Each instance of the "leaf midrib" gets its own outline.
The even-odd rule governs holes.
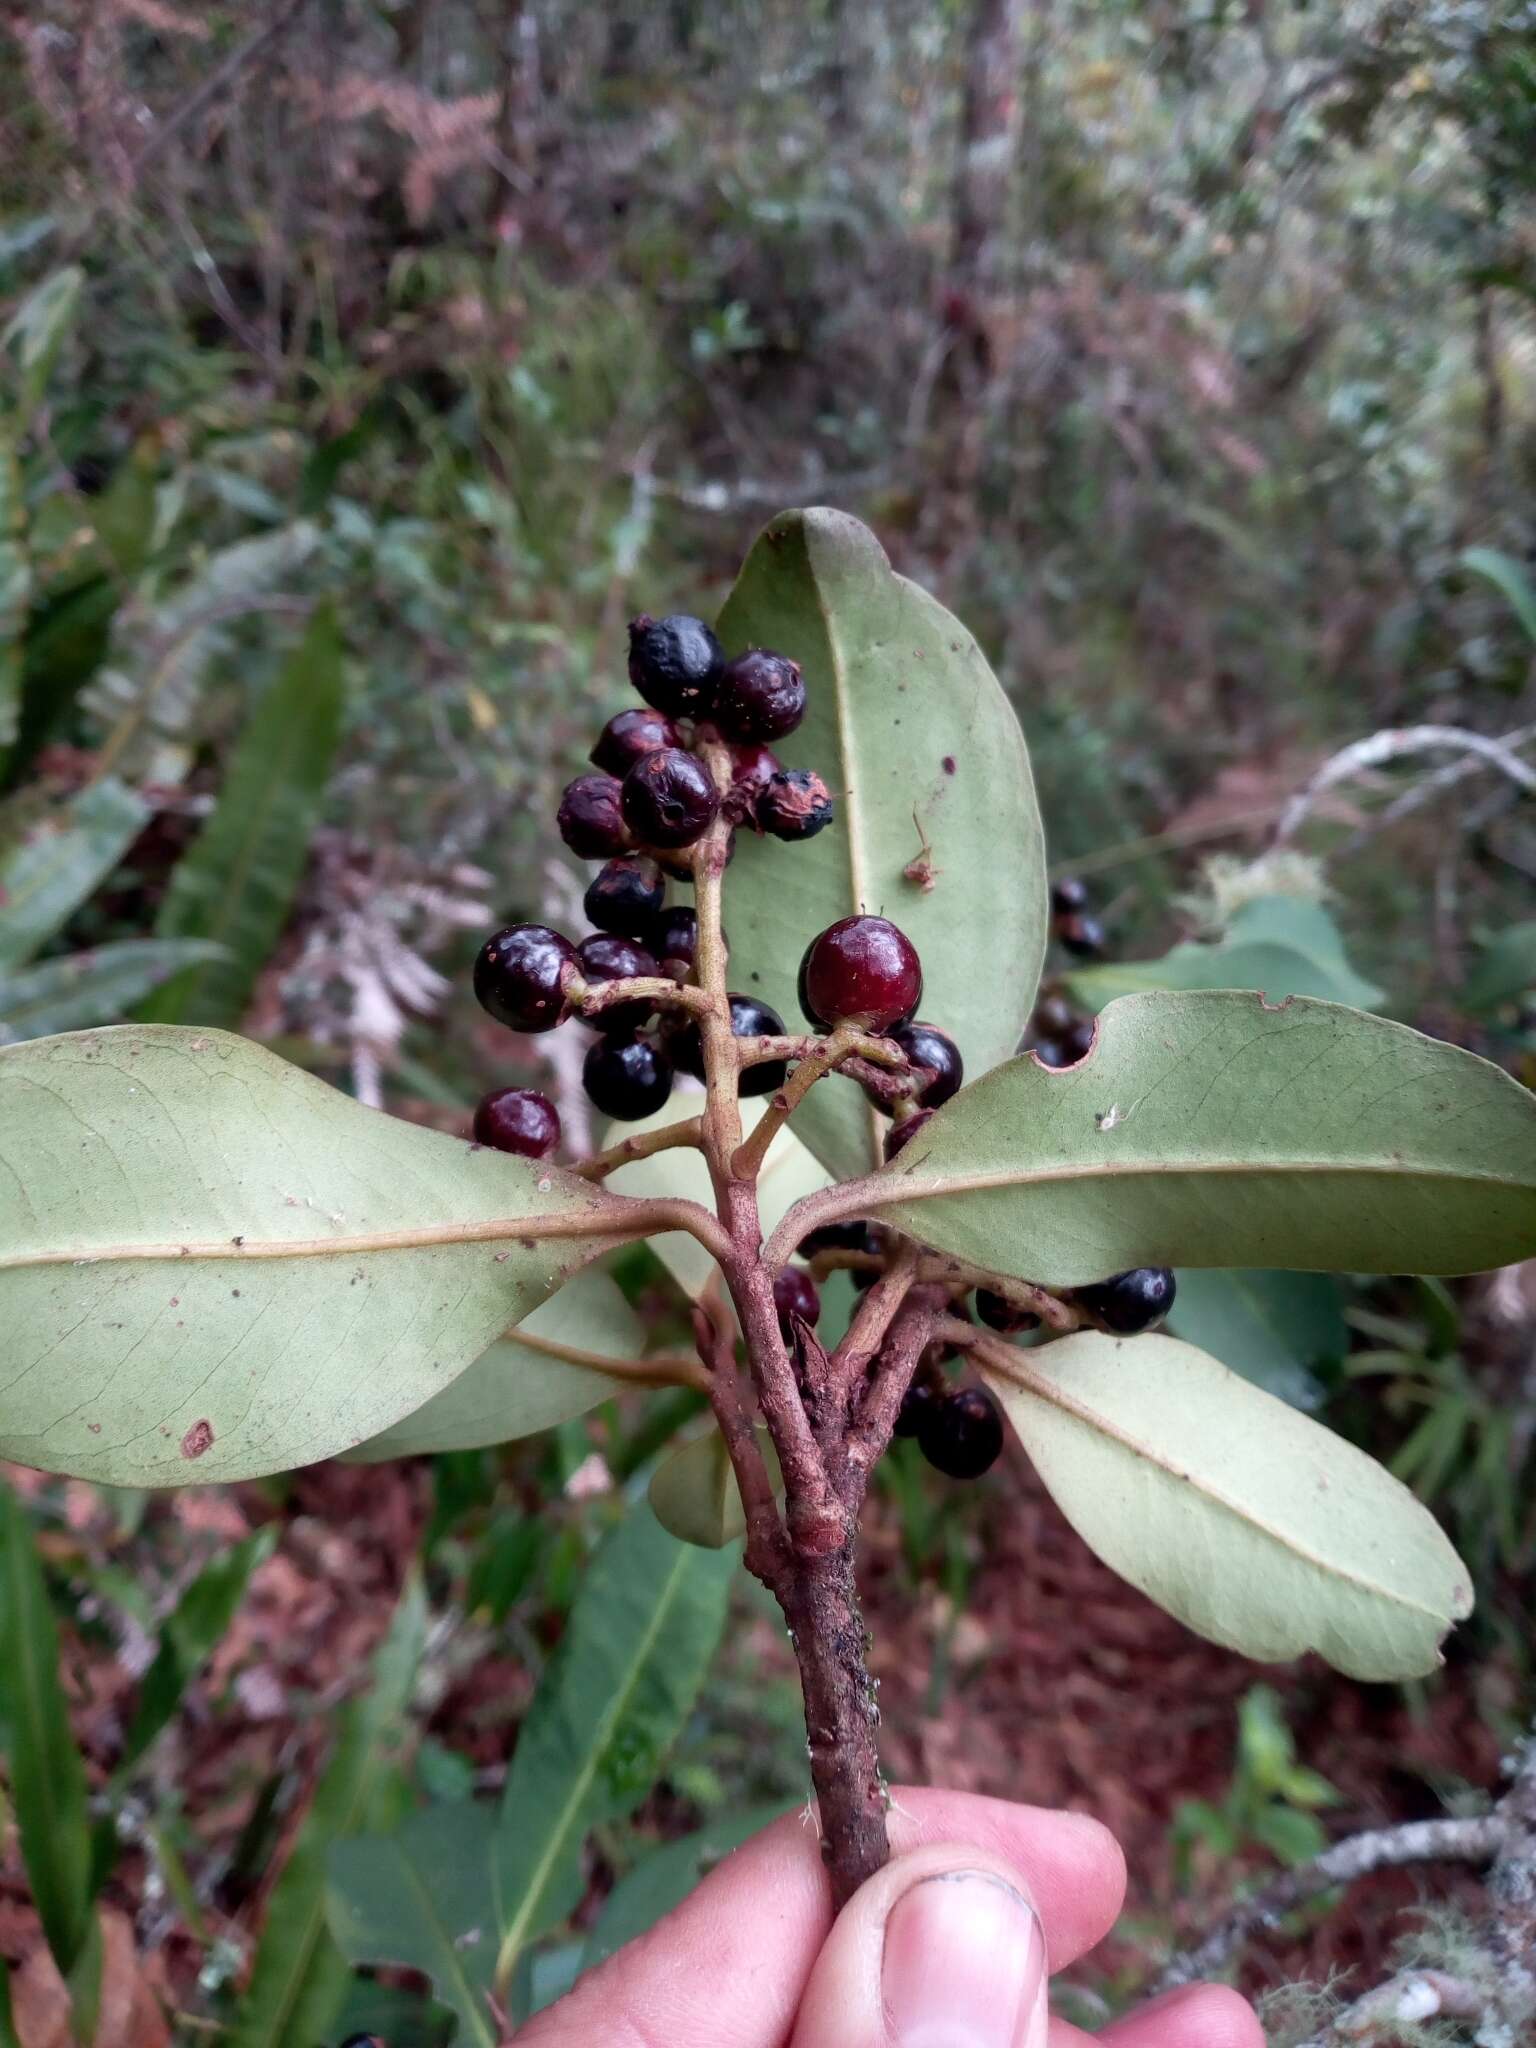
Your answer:
[[[853,1199],[859,1207],[884,1206],[895,1201],[935,1199],[997,1187],[1044,1186],[1071,1180],[1147,1176],[1170,1178],[1211,1174],[1238,1177],[1298,1174],[1317,1175],[1378,1175],[1393,1178],[1482,1182],[1524,1190],[1529,1184],[1514,1173],[1495,1173],[1468,1166],[1437,1166],[1410,1160],[1354,1159],[1296,1154],[1259,1160],[1154,1158],[1130,1161],[1085,1162],[1023,1171],[1012,1170],[919,1180],[910,1177],[877,1175],[865,1182],[848,1184],[859,1191]]]
[[[573,1210],[473,1223],[454,1223],[316,1239],[185,1241],[81,1247],[0,1254],[0,1271],[55,1265],[76,1266],[115,1262],[160,1261],[182,1264],[204,1260],[237,1262],[366,1254],[521,1239],[573,1240],[588,1237],[627,1237],[637,1234],[636,1222],[619,1214]]]
[[[464,1969],[454,1937],[438,1912],[434,1898],[422,1881],[415,1866],[398,1846],[392,1845],[408,1889],[420,1899],[423,1925],[438,1933],[438,1947],[448,1960],[434,1975],[440,1988],[452,1987],[456,1990],[461,2010],[470,2020],[476,2041],[486,2048],[495,2048],[495,2040],[480,2010],[483,2001]]]

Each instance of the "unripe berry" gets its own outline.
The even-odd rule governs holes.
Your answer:
[[[1039,1316],[1030,1311],[1018,1306],[1005,1296],[990,1289],[978,1288],[975,1295],[975,1309],[979,1320],[992,1330],[1006,1334],[1014,1334],[1038,1327]]]
[[[821,1310],[819,1292],[810,1274],[802,1267],[790,1265],[782,1268],[774,1278],[773,1293],[781,1331],[787,1341],[791,1335],[790,1318],[792,1314],[812,1328],[818,1322]]]
[[[647,706],[627,709],[616,714],[604,727],[588,758],[596,767],[622,780],[632,766],[647,753],[681,745],[681,735],[672,720],[659,711]]]
[[[900,1122],[895,1124],[886,1132],[883,1145],[884,1157],[887,1162],[893,1160],[916,1134],[931,1120],[934,1114],[932,1110],[920,1109]]]
[[[711,825],[719,806],[719,797],[707,769],[692,755],[679,749],[660,749],[643,757],[630,771],[622,786],[622,816],[632,833],[644,844],[669,850],[690,845]]]
[[[992,1396],[981,1388],[962,1388],[940,1399],[922,1421],[918,1444],[926,1460],[947,1476],[964,1481],[982,1476],[999,1457],[1003,1444],[1002,1417]]]
[[[657,1111],[667,1102],[674,1077],[671,1063],[661,1051],[644,1039],[602,1038],[595,1041],[587,1053],[583,1067],[583,1085],[589,1098],[600,1111],[618,1121],[637,1121]]]
[[[933,1077],[916,1096],[918,1108],[935,1110],[953,1097],[962,1085],[964,1072],[961,1054],[953,1039],[936,1027],[920,1022],[895,1026],[890,1034],[913,1066],[933,1070]]]
[[[685,980],[692,974],[696,958],[698,924],[696,911],[687,907],[674,907],[661,911],[646,935],[650,949],[656,956],[664,972]]]
[[[1102,1282],[1075,1289],[1076,1301],[1112,1331],[1122,1335],[1139,1334],[1164,1317],[1172,1307],[1176,1293],[1175,1275],[1169,1268],[1138,1268],[1119,1273]]]
[[[540,1092],[529,1089],[508,1088],[486,1094],[474,1112],[472,1131],[477,1144],[535,1159],[551,1158],[560,1145],[561,1123],[554,1105]]]
[[[564,788],[557,814],[557,826],[565,845],[580,858],[604,859],[624,851],[630,842],[620,802],[622,784],[611,775],[596,772],[578,776]]]
[[[837,921],[811,942],[802,960],[799,976],[799,999],[807,1019],[823,1031],[847,1022],[878,1033],[912,1016],[922,996],[922,969],[915,949],[899,928],[881,916],[857,915]]]
[[[577,972],[576,951],[565,937],[540,924],[519,924],[502,929],[485,942],[475,962],[472,981],[477,999],[495,1020],[518,1032],[537,1033],[556,1027],[566,1013],[565,986]]]
[[[583,978],[590,983],[659,976],[659,964],[650,952],[630,939],[599,932],[583,940],[576,950],[578,968]],[[632,1003],[623,1003],[598,1011],[587,1021],[608,1036],[620,1035],[643,1025],[656,1007],[652,1000],[640,999]]]
[[[687,615],[672,615],[656,620],[642,614],[630,623],[629,675],[633,684],[647,703],[670,717],[700,718],[709,714],[724,661],[723,651],[713,631],[700,619]]]
[[[755,998],[732,993],[728,998],[733,1037],[784,1036],[784,1024],[777,1012]],[[699,1079],[704,1079],[704,1062],[701,1030],[698,1022],[691,1020],[677,1033],[672,1043],[672,1055],[677,1068]],[[739,1079],[739,1093],[744,1097],[768,1094],[783,1085],[787,1070],[784,1061],[767,1061],[742,1069]]]
[[[648,937],[665,902],[665,881],[655,861],[631,856],[608,860],[588,886],[584,899],[584,908],[589,921],[601,931],[639,940]]]
[[[752,649],[736,657],[725,665],[717,684],[712,712],[713,720],[728,738],[740,741],[771,741],[783,738],[796,729],[804,716],[807,693],[799,665],[789,658],[765,649]]]
[[[755,817],[760,828],[787,843],[813,837],[833,820],[833,801],[822,778],[812,771],[792,770],[775,774],[756,800]]]

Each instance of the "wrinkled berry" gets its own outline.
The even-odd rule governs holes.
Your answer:
[[[649,935],[665,902],[665,880],[652,860],[630,856],[609,860],[592,880],[584,896],[584,907],[588,920],[602,932],[641,940]]]
[[[1063,917],[1086,909],[1089,901],[1089,890],[1080,878],[1068,876],[1053,882],[1050,888],[1050,904],[1053,915]]]
[[[674,907],[661,911],[646,935],[650,949],[656,956],[664,971],[685,979],[692,973],[696,958],[698,925],[696,911],[687,907]]]
[[[784,1036],[784,1024],[777,1012],[755,998],[731,993],[728,997],[732,1032],[735,1037]],[[698,1079],[705,1078],[702,1036],[698,1023],[690,1019],[672,1041],[672,1055],[678,1068]],[[739,1092],[744,1097],[768,1094],[783,1085],[787,1070],[784,1061],[767,1061],[742,1069],[739,1078]]]
[[[668,1101],[674,1076],[671,1062],[659,1049],[642,1038],[607,1038],[597,1039],[587,1053],[583,1067],[583,1084],[590,1101],[607,1116],[620,1121],[636,1121],[656,1112]]]
[[[1017,1305],[1006,1297],[990,1289],[978,1288],[975,1295],[975,1310],[980,1321],[990,1329],[1006,1334],[1014,1334],[1038,1327],[1039,1319],[1038,1315]]]
[[[769,782],[782,771],[778,758],[766,744],[745,743],[730,746],[732,782],[723,804],[727,816],[735,825],[754,818],[756,807]]]
[[[712,824],[720,802],[707,768],[692,755],[678,749],[662,749],[644,756],[630,771],[622,786],[622,815],[635,837],[645,844],[670,850],[690,845]]]
[[[671,615],[658,620],[642,614],[629,624],[629,673],[632,683],[649,705],[669,716],[695,718],[708,715],[724,663],[723,651],[713,631],[700,619],[687,615]]]
[[[935,1112],[922,1108],[891,1127],[885,1134],[883,1147],[884,1157],[888,1162],[894,1159],[914,1136],[931,1120]]]
[[[632,766],[646,754],[667,747],[681,746],[681,735],[671,719],[649,706],[632,708],[619,712],[605,725],[588,758],[596,767],[622,780]]]
[[[947,1034],[928,1024],[917,1022],[895,1026],[890,1034],[913,1066],[934,1070],[934,1078],[925,1085],[916,1097],[918,1108],[935,1110],[953,1097],[962,1085],[964,1069],[959,1048]]]
[[[484,1095],[474,1112],[472,1131],[475,1143],[535,1159],[550,1158],[558,1148],[561,1136],[561,1123],[554,1105],[540,1092],[529,1089],[507,1088]]]
[[[555,1027],[566,1013],[565,984],[578,972],[575,948],[563,936],[540,924],[518,924],[503,929],[487,940],[476,959],[473,974],[474,991],[479,1002],[495,1020],[519,1032],[538,1033]]]
[[[807,948],[799,972],[799,999],[807,1019],[822,1030],[847,1022],[878,1032],[912,1017],[923,992],[922,971],[916,950],[897,926],[879,916],[857,915],[837,921],[816,937]]]
[[[624,851],[631,841],[621,808],[621,783],[611,775],[595,772],[577,777],[565,787],[557,813],[557,825],[563,842],[580,858],[604,859]]]
[[[802,1267],[790,1265],[781,1269],[775,1277],[773,1285],[774,1298],[781,1331],[787,1341],[791,1335],[790,1315],[813,1327],[819,1319],[821,1308],[819,1292],[810,1274]]]
[[[758,796],[754,816],[761,829],[784,841],[791,842],[814,836],[833,820],[833,801],[822,778],[812,771],[791,770],[777,773]]]
[[[944,1396],[940,1389],[924,1379],[915,1379],[904,1394],[893,1428],[893,1435],[907,1439],[920,1437]]]
[[[577,948],[578,969],[585,980],[595,984],[622,979],[659,977],[659,964],[648,950],[629,939],[599,932],[584,939]],[[622,1035],[643,1025],[656,1007],[653,1000],[639,999],[632,1003],[623,1003],[595,1012],[587,1021],[608,1036]]]
[[[736,741],[774,741],[796,730],[804,715],[807,694],[799,665],[791,659],[768,650],[753,649],[727,662],[716,686],[712,717],[725,736]]]
[[[1093,958],[1101,956],[1106,949],[1106,937],[1099,919],[1084,913],[1072,913],[1057,922],[1056,934],[1064,949],[1076,957]]]
[[[1164,1317],[1172,1307],[1176,1292],[1175,1276],[1169,1268],[1137,1268],[1114,1275],[1103,1282],[1075,1289],[1077,1302],[1118,1335],[1139,1334]]]
[[[924,1457],[941,1472],[954,1479],[969,1480],[981,1476],[995,1463],[1003,1448],[1003,1426],[1000,1411],[990,1394],[979,1388],[961,1388],[940,1399],[922,1421],[918,1441]]]

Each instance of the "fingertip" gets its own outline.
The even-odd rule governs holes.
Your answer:
[[[1152,2001],[1105,2029],[1099,2039],[1113,2048],[1265,2048],[1265,2036],[1251,2002],[1229,1986],[1201,1982],[1179,1988]]]

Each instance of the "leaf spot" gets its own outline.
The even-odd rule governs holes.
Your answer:
[[[214,1443],[214,1432],[211,1422],[205,1418],[193,1423],[181,1440],[181,1454],[188,1459],[195,1459],[203,1455]]]
[[[1258,1000],[1261,1010],[1271,1013],[1277,1013],[1288,1008],[1295,999],[1289,996],[1277,1003],[1270,1002],[1265,993],[1259,991]]]

